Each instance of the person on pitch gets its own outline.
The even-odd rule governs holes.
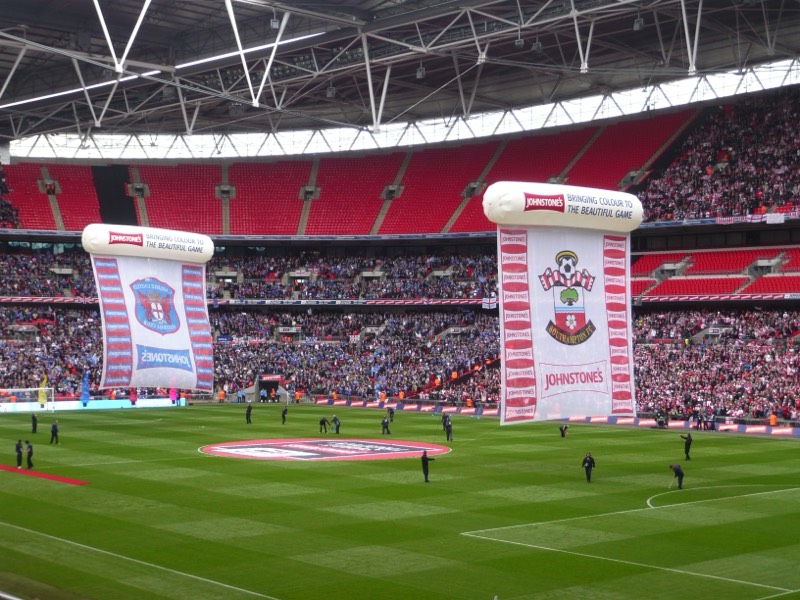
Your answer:
[[[692,438],[691,433],[687,433],[687,435],[683,435],[679,436],[684,440],[684,444],[685,460],[691,460],[690,455],[690,450],[692,443]]]
[[[591,482],[591,477],[592,471],[596,466],[595,461],[591,454],[592,453],[587,452],[581,464],[582,468],[585,470],[586,478],[587,483]]]
[[[682,485],[684,477],[684,472],[679,464],[672,464],[668,466],[673,472],[674,476],[673,477],[673,482],[677,477],[678,483],[678,489],[682,489]]]
[[[421,458],[421,463],[425,483],[429,482],[429,462],[435,460],[435,458],[429,457],[424,449]]]

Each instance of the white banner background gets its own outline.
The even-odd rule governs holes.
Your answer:
[[[498,244],[501,336],[503,349],[502,398],[501,423],[614,414],[635,414],[632,353],[629,273],[629,237],[625,234],[557,227],[500,226],[498,230]]]
[[[205,296],[205,265],[169,260],[123,256],[91,256],[99,292],[104,338],[104,363],[101,387],[162,387],[211,391],[213,382],[213,355],[211,347],[211,335]]]

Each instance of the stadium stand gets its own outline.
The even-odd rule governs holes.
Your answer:
[[[688,259],[691,264],[683,271],[683,275],[718,274],[724,274],[741,273],[748,267],[758,260],[773,261],[780,252],[774,249],[729,250],[717,251],[703,251],[693,252]]]
[[[303,207],[299,195],[301,187],[308,184],[312,163],[308,161],[283,161],[272,163],[237,163],[230,165],[228,172],[229,183],[236,188],[236,197],[230,201],[230,233],[236,235],[296,235]]]
[[[90,166],[59,164],[51,164],[47,166],[51,178],[58,182],[61,190],[57,197],[58,204],[65,229],[71,231],[82,231],[87,224],[101,222],[98,201]]]
[[[403,153],[394,153],[387,155],[376,155],[353,158],[324,158],[320,160],[315,183],[320,190],[319,197],[312,201],[305,230],[305,235],[364,235],[370,233],[375,223],[384,201],[381,196],[385,186],[393,183],[404,158]]]
[[[778,270],[781,272],[789,272],[800,271],[800,248],[785,248],[781,257],[785,261],[780,266]]]
[[[560,175],[572,159],[588,141],[596,131],[595,127],[589,126],[548,135],[528,136],[512,139],[506,144],[497,160],[493,164],[486,178],[486,185],[501,181],[522,181],[545,182]],[[483,192],[472,197],[449,231],[454,232],[494,231],[497,227],[486,218],[482,208]]]
[[[449,148],[430,148],[413,152],[402,180],[403,187],[402,196],[393,200],[378,230],[378,234],[437,233],[442,231],[448,220],[462,201],[462,193],[468,184],[477,180],[497,148],[497,141]]]
[[[145,198],[148,218],[150,226],[209,234],[222,234],[222,225],[220,201],[215,195],[215,186],[220,184],[220,167],[216,165],[182,164],[173,166],[139,165],[138,170],[141,181],[149,187],[150,196]]]
[[[634,277],[648,276],[655,270],[667,264],[679,264],[688,256],[689,252],[675,252],[673,253],[649,253],[632,257],[631,276]]]
[[[639,194],[645,209],[646,221],[681,221],[685,219],[762,215],[779,207],[784,214],[798,205],[797,191],[800,184],[800,162],[795,135],[798,112],[800,108],[800,93],[794,87],[767,94],[747,97],[735,105],[727,105],[716,111],[700,126],[693,131],[676,151],[674,160],[660,172],[653,175]]]
[[[47,194],[40,190],[37,182],[43,179],[40,165],[29,163],[21,163],[4,166],[10,191],[7,197],[18,214],[20,228],[51,230],[56,230],[55,220]]]
[[[480,308],[480,299],[496,287],[495,259],[491,245],[482,240],[479,253],[427,247],[341,252],[341,256],[327,256],[317,248],[240,256],[220,254],[209,264],[208,296],[221,302],[210,310],[217,343],[216,385],[232,392],[250,384],[255,372],[279,372],[307,394],[412,395],[444,403],[496,402],[499,387],[497,314]],[[639,410],[686,416],[698,412],[757,420],[772,412],[796,421],[800,394],[800,353],[795,351],[800,318],[793,296],[800,293],[800,250],[792,245],[771,247],[649,252],[633,257],[631,289],[643,302],[634,308],[634,351]],[[214,189],[225,177],[237,192],[230,202],[230,234],[294,235],[303,227],[300,189],[309,184],[320,188],[319,198],[309,201],[305,233],[344,235],[381,224],[380,233],[437,233],[458,214],[449,232],[492,231],[480,208],[480,192],[465,203],[460,195],[469,182],[556,176],[577,158],[573,171],[590,152],[604,147],[625,150],[622,140],[634,130],[611,125],[581,153],[597,130],[592,127],[495,143],[413,151],[401,179],[405,188],[380,222],[382,199],[344,225],[333,217],[350,199],[342,189],[357,189],[370,196],[398,177],[404,154],[343,158],[304,160],[223,165],[137,166],[140,180],[150,187],[146,202],[151,225],[220,233],[225,225]],[[800,164],[792,137],[800,108],[797,91],[788,90],[715,110],[673,152],[642,193],[651,219],[780,215],[792,220],[800,185]],[[0,306],[0,387],[34,387],[45,370],[61,396],[77,394],[81,370],[88,365],[95,388],[102,365],[98,309],[90,300],[96,293],[86,255],[68,250],[59,254],[5,243],[0,258],[0,291],[6,298]],[[20,226],[56,229],[56,216],[40,184],[44,168],[59,185],[56,204],[68,230],[91,218],[85,188],[90,178],[84,166],[20,164],[5,167],[10,190],[3,193],[11,223],[18,208]],[[257,307],[235,300],[352,299],[385,302],[335,311]],[[678,304],[682,298],[738,295],[787,294],[791,299],[778,305]],[[620,158],[613,170],[625,171],[657,154],[657,149]],[[651,276],[660,266],[686,262],[680,273],[658,272],[659,280]],[[236,274],[231,283],[215,282],[213,272],[223,268]],[[301,328],[293,339],[282,338],[278,328],[289,325]],[[469,300],[463,306],[433,307],[436,300]],[[355,168],[380,174],[366,183]],[[56,297],[61,304],[32,304],[42,297]],[[192,210],[186,210],[185,191],[192,195]],[[466,329],[456,336],[448,332],[454,327]],[[542,154],[543,139],[552,142]]]
[[[684,110],[660,115],[646,119],[626,120],[606,126],[577,159],[567,172],[566,184],[595,187],[612,190],[620,189],[621,183],[629,172],[638,172],[653,155],[662,150],[664,145],[673,134],[686,124],[693,112]]]
[[[651,278],[631,278],[631,294],[633,298],[635,298],[641,295],[650,288],[657,284],[658,280]]]
[[[647,291],[646,296],[675,296],[698,295],[732,294],[749,281],[748,277],[740,276],[724,276],[690,277],[677,276],[662,281],[654,287]]]
[[[753,294],[778,293],[795,294],[800,293],[800,275],[770,274],[766,274],[751,283],[739,291],[743,294]]]

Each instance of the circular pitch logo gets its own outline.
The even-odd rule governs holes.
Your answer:
[[[294,439],[271,439],[236,441],[213,444],[203,446],[199,450],[206,454],[236,458],[264,460],[299,460],[310,461],[333,460],[379,460],[418,457],[424,449],[431,455],[442,454],[451,451],[448,447],[430,443],[410,441],[391,441],[364,439],[334,439],[298,438]]]

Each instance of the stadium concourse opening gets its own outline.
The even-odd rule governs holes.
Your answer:
[[[281,376],[273,374],[262,374],[258,377],[256,393],[257,397],[260,402],[278,402],[282,400],[287,400],[287,398],[280,398],[280,390]]]

